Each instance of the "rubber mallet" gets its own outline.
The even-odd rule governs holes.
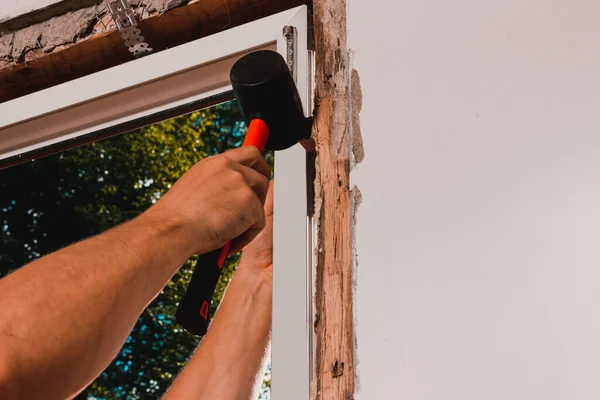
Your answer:
[[[250,124],[242,146],[256,146],[260,151],[269,150],[280,150],[288,148],[302,140],[310,137],[312,118],[305,118],[298,91],[285,61],[278,52],[264,50],[250,53],[238,60],[231,69],[230,77],[234,93],[244,117]],[[186,292],[179,304],[176,314],[177,321],[188,331],[197,335],[205,335],[209,322],[209,311],[212,298],[231,245],[231,241],[222,248],[199,256],[193,274]]]

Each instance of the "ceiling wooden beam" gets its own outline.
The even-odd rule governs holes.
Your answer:
[[[105,6],[101,4],[82,8],[27,27],[0,37],[0,103],[132,60],[133,57],[123,43],[119,32],[112,28],[110,15],[105,13]],[[145,39],[156,52],[206,36],[306,3],[300,0],[191,0],[144,0],[144,8],[137,13],[142,17],[139,26]]]

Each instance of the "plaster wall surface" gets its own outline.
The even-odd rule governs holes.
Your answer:
[[[364,161],[353,169],[351,180],[363,192],[356,225],[357,261],[355,306],[358,373],[357,399],[465,400],[526,399],[567,400],[600,398],[600,163],[600,3],[593,1],[532,0],[378,1],[348,0],[348,39],[362,87],[363,105],[360,117],[365,155]]]

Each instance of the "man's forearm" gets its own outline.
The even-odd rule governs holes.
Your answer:
[[[159,292],[178,268],[191,254],[210,252],[237,237],[236,243],[242,247],[254,238],[265,224],[263,201],[269,187],[270,168],[257,148],[249,146],[204,159],[188,170],[153,207],[136,220],[35,261],[0,281],[0,391],[2,399],[62,399],[71,397],[93,380],[109,363],[121,346],[144,308]]]
[[[0,373],[0,391],[5,399],[62,399],[73,395],[90,383],[110,362],[118,351],[144,308],[161,289],[177,269],[193,253],[177,233],[181,227],[176,223],[151,212],[105,233],[81,242],[33,262],[0,281]]]
[[[198,349],[166,395],[165,400],[189,400],[219,399],[228,400],[255,399],[261,382],[267,357],[270,340],[272,317],[272,274],[271,269],[260,270],[254,269],[243,260],[234,276],[211,326]]]

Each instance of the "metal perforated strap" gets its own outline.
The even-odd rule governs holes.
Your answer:
[[[137,20],[133,11],[127,2],[127,0],[115,0],[107,2],[108,9],[112,16],[117,28],[121,32],[121,36],[125,44],[133,55],[137,57],[151,53],[153,50],[145,40],[141,34],[141,30],[137,26]]]

